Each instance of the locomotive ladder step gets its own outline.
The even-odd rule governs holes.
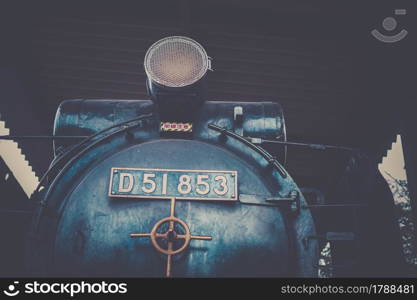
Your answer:
[[[351,242],[356,240],[355,235],[353,232],[328,232],[324,235],[311,235],[307,236],[303,239],[303,243],[305,247],[308,247],[309,241],[314,239],[318,240],[322,240],[330,242],[341,241],[347,241]]]
[[[333,264],[325,265],[314,264],[313,267],[319,269],[334,269],[332,270],[339,269],[347,269],[355,267],[357,264],[357,262],[356,261],[352,261],[352,262],[344,264],[334,265]]]
[[[302,205],[301,208],[304,209],[324,209],[343,208],[356,208],[367,207],[370,205],[364,204],[351,204],[347,203],[349,204],[326,204],[308,205]]]

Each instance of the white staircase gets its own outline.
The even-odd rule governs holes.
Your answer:
[[[26,158],[19,147],[17,142],[10,140],[0,140],[0,156],[4,161],[28,197],[29,198],[39,184],[39,180]],[[4,121],[0,120],[0,135],[9,135],[10,130],[6,126]]]
[[[395,141],[392,144],[391,149],[388,150],[386,154],[383,158],[381,164],[379,165],[379,169],[384,177],[388,176],[385,172],[390,174],[393,177],[400,180],[406,180],[406,175],[404,157],[403,153],[402,146],[401,136],[398,134]]]
[[[402,180],[407,181],[403,151],[402,146],[401,136],[397,135],[396,141],[393,142],[391,147],[383,158],[381,162],[378,167],[380,172],[387,182],[390,188],[393,195],[394,201],[395,204],[404,203],[409,203],[409,198],[400,196],[399,189],[402,187],[395,180]]]

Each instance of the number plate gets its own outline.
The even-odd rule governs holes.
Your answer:
[[[126,168],[112,168],[110,177],[109,192],[110,197],[150,198],[168,199],[174,197],[178,199],[197,200],[209,200],[232,201],[237,200],[237,171],[201,170],[160,169]]]

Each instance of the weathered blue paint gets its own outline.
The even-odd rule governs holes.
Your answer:
[[[318,256],[317,243],[313,241],[306,248],[302,242],[306,236],[315,234],[314,224],[309,210],[302,210],[296,215],[282,208],[264,205],[266,198],[285,196],[294,191],[299,192],[301,204],[306,204],[301,192],[290,176],[282,176],[256,151],[231,138],[220,139],[218,132],[198,129],[192,139],[178,139],[160,138],[157,130],[159,121],[157,116],[140,126],[129,129],[129,135],[124,131],[113,131],[112,135],[95,144],[76,159],[67,162],[56,176],[52,177],[48,186],[38,196],[41,202],[31,235],[28,265],[34,275],[53,276],[106,276],[161,277],[165,275],[166,257],[155,250],[147,238],[131,239],[129,233],[149,232],[157,221],[168,216],[170,212],[170,200],[114,198],[108,195],[111,168],[137,168],[203,170],[225,170],[236,171],[238,175],[238,195],[251,196],[252,202],[260,205],[247,205],[237,201],[199,201],[177,200],[176,216],[188,224],[193,234],[213,236],[211,241],[193,240],[186,251],[173,258],[173,276],[188,277],[201,276],[206,277],[303,276],[316,276],[315,266]],[[87,122],[83,125],[93,132],[100,130],[103,125],[99,122],[96,128]],[[75,124],[72,131],[65,125],[56,127],[74,134],[80,130]]]

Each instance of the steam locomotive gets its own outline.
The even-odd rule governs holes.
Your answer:
[[[279,104],[272,102],[219,102],[206,100],[207,78],[212,70],[210,57],[198,42],[184,36],[172,36],[158,41],[149,48],[145,56],[144,63],[150,100],[73,99],[64,101],[57,110],[54,126],[54,150],[55,157],[33,196],[39,202],[28,241],[27,265],[32,275],[45,276],[196,277],[316,277],[319,252],[318,240],[307,238],[316,236],[315,222],[302,192],[284,167],[286,155],[286,132],[283,112]],[[263,140],[277,141],[273,149],[260,146]]]

